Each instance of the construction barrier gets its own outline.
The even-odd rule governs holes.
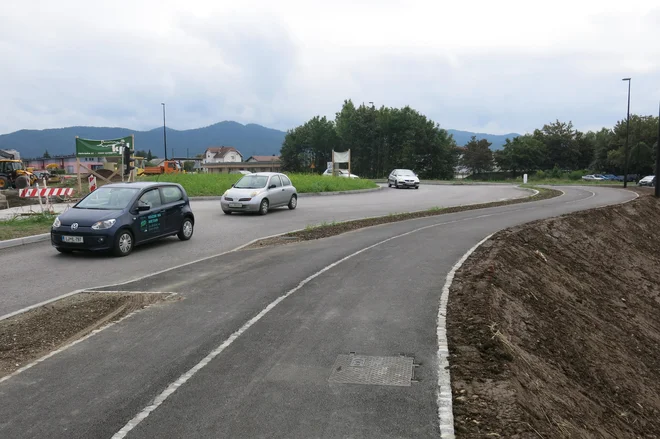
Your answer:
[[[97,186],[97,184],[96,177],[92,174],[91,173],[88,177],[89,189],[90,193],[96,190]]]
[[[25,198],[42,197],[65,196],[69,196],[69,197],[73,195],[73,188],[25,188],[19,190],[19,197]]]

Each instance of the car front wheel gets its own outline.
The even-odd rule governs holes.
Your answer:
[[[185,218],[182,225],[180,230],[177,235],[180,240],[184,241],[188,240],[192,237],[194,229],[193,223],[191,219],[189,218]]]
[[[115,243],[113,249],[113,254],[116,256],[121,257],[129,255],[132,251],[134,246],[133,235],[127,230],[120,230],[115,240]]]

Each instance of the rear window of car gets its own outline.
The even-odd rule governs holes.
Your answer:
[[[178,187],[174,186],[166,186],[161,188],[163,200],[165,204],[174,202],[179,201],[183,199],[183,193]]]
[[[284,186],[288,186],[291,185],[291,182],[288,177],[287,177],[283,175],[282,174],[281,178]]]

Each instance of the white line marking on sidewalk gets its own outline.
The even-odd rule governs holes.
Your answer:
[[[452,284],[455,274],[467,259],[476,249],[493,236],[493,234],[491,234],[467,251],[452,268],[448,274],[441,295],[437,323],[438,353],[438,380],[437,399],[439,420],[439,424],[441,433],[440,437],[444,439],[454,439],[454,425],[451,384],[449,364],[449,354],[447,336],[446,319],[449,290]]]

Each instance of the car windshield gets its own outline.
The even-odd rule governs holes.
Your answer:
[[[113,188],[101,187],[79,202],[74,208],[81,209],[115,210],[121,210],[126,208],[139,190],[140,189],[135,188],[115,187]]]
[[[414,176],[414,173],[412,171],[408,170],[400,170],[399,172],[398,170],[398,175],[401,176]]]
[[[266,186],[268,180],[267,176],[250,175],[246,175],[237,182],[233,187],[240,189],[253,189],[262,188]]]

